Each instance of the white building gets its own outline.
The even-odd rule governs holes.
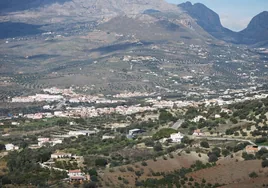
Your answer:
[[[6,144],[5,147],[7,151],[12,151],[20,149],[19,148],[19,147],[12,144]]]
[[[82,181],[87,179],[85,175],[86,174],[80,171],[82,170],[78,169],[76,170],[70,170],[69,169],[68,174],[70,181],[78,181],[82,180]]]
[[[180,143],[182,138],[184,137],[179,131],[178,133],[174,133],[170,135],[170,140],[171,138],[172,142],[176,143]]]
[[[82,135],[83,136],[89,136],[96,133],[95,129],[94,131],[84,130],[80,130],[78,131],[69,131],[68,135],[71,136],[76,136],[74,137]]]
[[[62,142],[62,140],[58,139],[43,138],[38,138],[38,146],[43,147],[41,146],[45,146],[45,144],[48,144],[54,146],[57,144],[61,144]]]
[[[203,116],[200,115],[191,120],[193,122],[198,122],[202,119],[206,120],[207,119]]]
[[[51,158],[53,159],[64,158],[71,158],[72,156],[72,154],[70,153],[56,152],[58,153],[51,154]]]
[[[102,138],[102,140],[109,139],[115,139],[115,136],[103,135]]]
[[[11,125],[20,125],[20,123],[16,122],[11,122]]]

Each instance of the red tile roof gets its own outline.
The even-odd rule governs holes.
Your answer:
[[[75,170],[69,170],[69,173],[80,173],[82,171],[79,169]]]

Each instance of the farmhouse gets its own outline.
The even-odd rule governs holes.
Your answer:
[[[245,149],[247,154],[254,154],[258,152],[258,146],[252,145],[248,145],[248,147],[247,145]]]
[[[82,130],[78,131],[69,131],[68,135],[71,136],[81,136],[79,135],[85,136],[89,136],[96,133],[96,131]]]
[[[51,158],[53,159],[64,158],[71,158],[72,156],[72,154],[70,153],[56,152],[58,153],[51,154]]]
[[[199,129],[195,129],[197,130],[194,130],[193,136],[203,136],[205,134]]]
[[[19,147],[12,144],[6,144],[5,147],[7,151],[12,151],[20,149],[19,148]]]
[[[184,137],[179,131],[178,133],[174,133],[170,135],[170,140],[171,138],[172,142],[176,143],[180,143],[182,138]]]
[[[81,172],[81,170],[79,169],[75,170],[69,170],[68,174],[70,182],[71,181],[83,181],[87,179],[91,179],[90,178],[85,176],[85,173]]]

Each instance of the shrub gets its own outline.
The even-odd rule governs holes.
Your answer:
[[[161,143],[157,142],[154,146],[154,151],[159,152],[157,151],[162,151],[163,149]]]
[[[258,176],[256,172],[251,172],[249,175],[250,178],[257,178]]]
[[[126,169],[122,167],[118,169],[121,171],[119,172],[126,172]]]
[[[141,164],[143,166],[147,166],[147,164],[144,160]]]
[[[99,166],[103,167],[107,165],[107,160],[102,158],[97,159],[95,161],[95,165],[97,166]]]
[[[177,133],[177,131],[171,128],[164,128],[158,131],[158,132],[153,135],[153,139],[158,140],[160,139],[169,137],[172,133]]]
[[[176,150],[176,148],[171,146],[172,147],[167,148],[167,152],[170,153]]]
[[[133,167],[129,166],[127,166],[127,170],[131,172],[135,172],[134,171]]]
[[[218,158],[214,153],[211,153],[209,156],[209,157],[208,161],[211,162],[215,162],[219,159]]]
[[[139,177],[144,173],[141,171],[135,171],[135,175]]]
[[[165,156],[162,157],[164,158],[162,159],[167,160],[167,157]]]
[[[125,184],[129,184],[129,181],[127,179],[123,179],[123,183]]]
[[[201,147],[208,148],[210,147],[208,143],[209,142],[204,141],[203,140],[200,144]]]
[[[263,168],[268,167],[268,160],[263,160],[262,162],[262,166]]]

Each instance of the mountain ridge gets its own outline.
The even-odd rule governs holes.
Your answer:
[[[178,7],[182,8],[186,12],[192,17],[196,20],[196,21],[205,31],[209,33],[214,37],[221,40],[237,44],[244,44],[251,45],[268,40],[268,12],[264,11],[252,18],[252,19],[246,28],[239,32],[235,32],[229,29],[222,26],[219,15],[215,12],[203,4],[199,3],[192,4],[191,2],[186,2],[178,5]]]

